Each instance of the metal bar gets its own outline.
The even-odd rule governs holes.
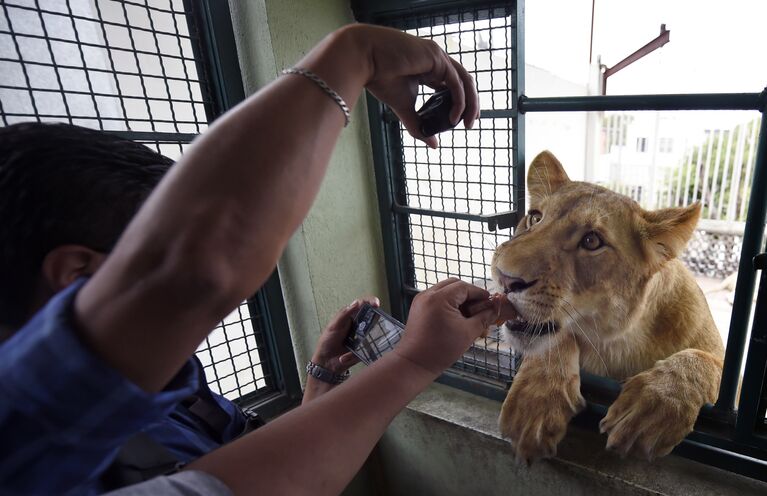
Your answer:
[[[715,218],[714,214],[715,210],[715,202],[717,195],[720,161],[722,153],[722,149],[724,142],[723,138],[724,134],[723,130],[718,130],[717,149],[714,161],[714,170],[712,178],[710,196],[708,202],[704,203],[704,207],[708,207],[707,217],[711,219]]]
[[[729,93],[683,94],[636,95],[586,96],[530,98],[524,95],[520,96],[518,109],[520,113],[531,112],[603,111],[632,110],[761,110],[764,106],[767,93],[763,91],[762,93]],[[498,115],[505,117],[512,117],[509,115]]]
[[[765,423],[764,413],[759,411],[765,389],[765,369],[767,365],[767,270],[763,266],[761,275],[749,345],[749,349],[743,376],[743,380],[738,405],[738,413],[736,427],[737,438],[747,442],[753,435],[759,423],[763,428]],[[757,270],[755,257],[753,271]],[[765,257],[764,252],[760,257]]]
[[[100,49],[105,49],[104,45],[82,41],[78,41],[59,37],[34,34],[24,33],[15,35],[20,37],[29,39],[46,40],[53,41],[58,43],[76,45]],[[135,53],[143,55],[157,56],[158,52],[115,46],[109,45],[108,49],[122,52]],[[162,57],[192,62],[191,58],[180,56],[174,54],[162,53]],[[89,19],[94,23],[102,23],[105,25],[113,24],[103,20]],[[14,35],[12,32],[0,29],[0,34],[10,35]],[[168,32],[158,32],[156,33],[168,36],[173,36]],[[72,20],[80,20],[84,18],[73,15]],[[134,25],[131,25],[131,29],[142,30]],[[41,10],[41,13],[50,13],[49,11]],[[60,16],[69,16],[60,12]]]
[[[438,14],[455,10],[463,12],[478,9],[488,8],[488,3],[491,3],[490,8],[494,6],[493,4],[502,6],[508,2],[480,0],[420,0],[416,2],[412,0],[352,0],[351,4],[355,19],[362,22],[381,23],[386,19],[409,17],[412,18],[433,13]]]
[[[512,84],[512,103],[518,111],[512,117],[512,136],[514,179],[514,187],[512,191],[513,204],[518,216],[523,215],[526,210],[525,203],[525,171],[526,167],[525,158],[525,118],[519,106],[524,95],[525,87],[525,47],[524,43],[525,7],[524,0],[517,0],[514,13],[514,29],[515,37],[513,47],[514,55],[512,59],[512,73],[514,77]]]
[[[9,7],[22,10],[31,11],[39,10],[43,14],[48,14],[52,16],[56,16],[65,17],[70,16],[74,19],[92,23],[101,23],[105,25],[110,25],[120,27],[125,27],[125,25],[118,22],[109,21],[101,19],[97,20],[92,18],[74,14],[63,13],[59,11],[44,9],[40,9],[26,5],[18,4],[7,4]],[[150,33],[153,30],[141,26],[131,25],[130,28],[134,30]],[[157,31],[158,34],[188,38],[190,37],[176,33],[164,31]],[[124,5],[129,2],[127,2],[118,2]],[[126,21],[129,19],[127,15],[125,17]]]
[[[153,17],[149,8],[145,8],[150,27],[157,52],[160,53],[160,44],[157,32],[155,28]],[[166,93],[169,99],[173,96],[167,79],[167,72],[164,63],[160,63],[160,70]],[[179,132],[179,125],[176,121],[176,109],[174,105],[169,105],[170,108],[171,118],[174,122],[173,125],[175,130]],[[186,66],[183,62],[182,66]],[[183,57],[183,52],[180,53]]]
[[[382,232],[390,307],[393,316],[403,321],[407,307],[405,299],[400,290],[404,285],[404,261],[400,257],[402,241],[398,237],[397,218],[391,207],[395,202],[395,192],[390,151],[387,145],[387,127],[392,124],[384,122],[382,104],[370,94],[366,93],[373,156]]]
[[[487,223],[489,230],[504,229],[515,226],[519,219],[519,214],[515,211],[511,211],[492,214],[475,214],[445,211],[419,208],[402,205],[398,203],[394,203],[391,207],[392,211],[397,213],[408,214],[421,215],[433,217],[446,218]]]
[[[752,297],[753,297],[755,276],[752,266],[752,260],[760,251],[767,215],[767,120],[763,115],[760,130],[752,187],[744,234],[732,313],[719,396],[716,406],[723,410],[732,410],[738,385],[740,369],[744,351]]]
[[[745,144],[745,140],[746,132],[745,125],[741,124],[738,130],[738,137],[730,184],[730,191],[729,200],[726,213],[726,220],[731,221],[737,220],[736,209],[736,202],[741,181],[741,174],[743,167],[743,155]]]
[[[633,63],[637,61],[668,43],[670,39],[670,31],[666,29],[666,25],[661,23],[660,34],[655,38],[642,47],[622,60],[612,67],[605,70],[602,75],[602,95],[606,95],[607,78]]]
[[[454,369],[448,369],[437,378],[436,382],[453,387],[480,396],[501,402],[506,398],[506,392],[503,384],[491,382],[488,380],[479,379],[476,375],[463,374]]]
[[[726,150],[724,158],[724,165],[719,199],[715,217],[717,219],[721,219],[724,206],[724,200],[729,174],[729,165],[731,161],[731,152],[734,133],[732,129],[728,131],[728,137]]]
[[[696,161],[695,175],[691,202],[695,203],[694,202],[698,200],[698,194],[700,178],[701,167],[703,163],[704,144],[700,144],[698,148],[698,153]],[[707,132],[707,133],[709,135],[708,140],[710,144],[711,139],[710,137],[711,133]]]
[[[290,332],[282,296],[282,289],[278,272],[276,269],[254,298],[259,304],[259,310],[263,315],[263,331],[265,342],[265,347],[258,346],[260,352],[269,354],[269,360],[262,362],[262,367],[267,368],[267,363],[274,381],[273,386],[292,401],[299,402],[302,394],[293,348]]]
[[[767,482],[767,463],[763,460],[723,449],[689,439],[685,439],[682,443],[675,448],[673,452],[674,454],[712,466],[745,476],[750,478]]]
[[[756,120],[751,123],[751,130],[748,141],[749,148],[747,158],[745,162],[745,178],[743,182],[743,194],[740,200],[740,205],[737,219],[742,219],[745,215],[746,203],[745,199],[749,188],[751,184],[751,173],[754,154],[757,142],[756,141],[756,130],[759,124]]]
[[[124,139],[139,141],[147,141],[191,143],[198,135],[193,133],[157,132],[153,131],[119,131],[105,130],[104,133],[114,135]]]
[[[116,98],[140,100],[161,101],[172,103],[184,103],[193,104],[197,103],[202,104],[209,103],[204,100],[170,98],[130,95],[121,95],[117,93],[107,93],[91,91],[84,91],[68,89],[64,90],[53,88],[31,87],[30,89],[35,92],[55,93],[64,95],[65,94],[82,95],[86,96]],[[4,89],[21,90],[26,88],[4,84],[0,84],[0,89]],[[181,121],[171,119],[171,122],[179,122]],[[93,116],[94,119],[100,119],[100,117]],[[170,79],[167,77],[163,76],[163,79]],[[68,110],[66,115],[70,115]]]
[[[605,79],[657,49],[658,49],[670,41],[670,31],[666,29],[666,25],[661,23],[660,34],[655,38],[642,47],[613,66],[604,71],[604,75]]]
[[[45,20],[44,20],[40,9],[39,0],[35,0],[34,7],[37,11],[37,15],[44,37],[43,35],[49,54],[53,53],[50,36],[49,35]],[[64,92],[64,87],[62,82],[59,68],[54,66],[53,68],[58,87],[57,92],[60,94],[66,115],[71,115],[68,100]],[[94,109],[98,115],[98,108],[94,101]],[[100,127],[104,128],[100,120],[99,121]],[[71,118],[69,120],[69,124],[73,124]]]
[[[114,75],[139,76],[138,72],[123,71],[114,68],[114,62],[112,61],[108,69],[93,67],[88,67],[87,70],[91,72]],[[24,64],[51,68],[56,67],[62,69],[83,70],[83,66],[64,64],[25,60]],[[19,63],[19,59],[15,58],[0,56],[0,61],[5,62]],[[182,77],[166,76],[167,80],[184,82],[188,80]],[[142,75],[143,77],[157,79],[161,77],[154,75]],[[112,52],[107,50],[108,59]],[[198,82],[193,79],[189,81]],[[98,6],[98,2],[94,5]]]
[[[211,122],[225,111],[233,107],[245,98],[229,8],[227,2],[209,2],[202,0],[184,0],[185,9],[192,12],[193,16],[187,16],[190,32],[196,32],[199,37],[199,44],[193,44],[196,64],[202,90],[210,96],[214,103],[205,105],[207,119]]]
[[[14,47],[17,58],[17,61],[21,63],[22,72],[35,118],[39,122],[41,121],[34,94],[31,88],[30,78],[22,55],[13,23],[8,12],[8,6],[4,2],[1,4],[6,22],[9,27],[9,33],[13,42]],[[11,114],[6,113],[3,115],[7,116]]]

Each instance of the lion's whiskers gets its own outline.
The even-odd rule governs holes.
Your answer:
[[[604,372],[607,373],[609,369],[608,368],[605,361],[602,356],[598,349],[588,336],[587,334],[578,321],[578,319],[574,318],[570,312],[566,307],[561,307],[567,314],[583,335],[591,346],[604,367]],[[561,301],[569,305],[572,309],[580,318],[584,318],[582,314],[571,303],[565,299],[560,297]],[[596,323],[594,320],[594,328],[595,338],[598,334],[596,328]]]

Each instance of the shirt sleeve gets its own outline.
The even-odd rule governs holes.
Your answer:
[[[198,385],[193,365],[189,361],[165,389],[157,394],[146,392],[122,376],[96,356],[81,341],[72,327],[73,299],[85,282],[83,278],[58,294],[21,329],[0,347],[0,440],[0,486],[13,493],[34,494],[60,494],[93,482],[110,464],[119,448],[128,437],[168,414],[179,401],[193,393]]]
[[[166,476],[162,476],[108,493],[109,496],[231,496],[233,492],[222,482],[212,475],[199,471],[189,470]]]

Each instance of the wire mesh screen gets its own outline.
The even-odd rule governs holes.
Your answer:
[[[271,390],[273,383],[267,358],[264,354],[263,324],[266,320],[259,314],[255,305],[243,302],[237,309],[230,313],[211,333],[197,351],[197,356],[202,364],[212,390],[230,399],[236,399],[248,395],[257,395]]]
[[[195,32],[188,1],[179,0],[1,0],[0,5],[0,117],[2,126],[24,121],[61,122],[107,131],[138,141],[175,160],[179,158],[194,137],[205,130],[214,116],[205,66],[199,55],[202,50],[199,33]],[[213,390],[231,399],[256,397],[270,392],[276,387],[269,367],[262,334],[269,322],[262,312],[251,310],[259,308],[254,299],[242,304],[216,327],[197,352]]]
[[[186,13],[180,0],[113,1],[109,0],[7,0],[2,3],[0,21],[0,115],[5,125],[24,120],[62,121],[98,129],[198,133],[206,128],[209,118],[195,59],[193,44],[198,40],[189,30]]]
[[[514,180],[516,167],[513,156],[513,118],[490,116],[486,114],[470,130],[461,126],[439,135],[440,147],[436,150],[429,149],[411,137],[404,128],[400,127],[402,172],[395,196],[405,201],[409,211],[400,215],[407,215],[413,287],[410,292],[422,290],[448,277],[457,277],[492,290],[489,267],[494,248],[512,235],[510,229],[491,231],[479,216],[511,211],[517,209]],[[513,61],[515,30],[511,8],[505,5],[500,7],[489,6],[473,9],[401,19],[388,23],[415,35],[433,40],[470,72],[476,82],[482,111],[512,109]],[[477,341],[453,367],[498,381],[509,381],[516,371],[517,357],[499,337],[497,329],[488,336]],[[423,86],[418,107],[428,98],[432,90]],[[459,218],[450,217],[450,213],[469,214]]]

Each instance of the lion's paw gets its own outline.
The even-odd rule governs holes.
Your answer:
[[[499,428],[503,437],[510,440],[515,450],[517,462],[529,465],[533,461],[543,458],[553,457],[557,451],[557,446],[566,433],[568,423],[573,416],[585,407],[585,401],[579,391],[579,379],[576,375],[571,381],[556,387],[545,383],[545,379],[540,377],[538,381],[515,381],[503,405],[499,420]]]
[[[685,395],[680,391],[674,391],[668,377],[656,370],[650,370],[633,377],[626,382],[620,395],[609,409],[606,416],[600,423],[600,432],[608,434],[606,448],[623,456],[632,453],[649,460],[664,456],[671,452],[693,428],[700,406],[692,401],[685,401]]]

